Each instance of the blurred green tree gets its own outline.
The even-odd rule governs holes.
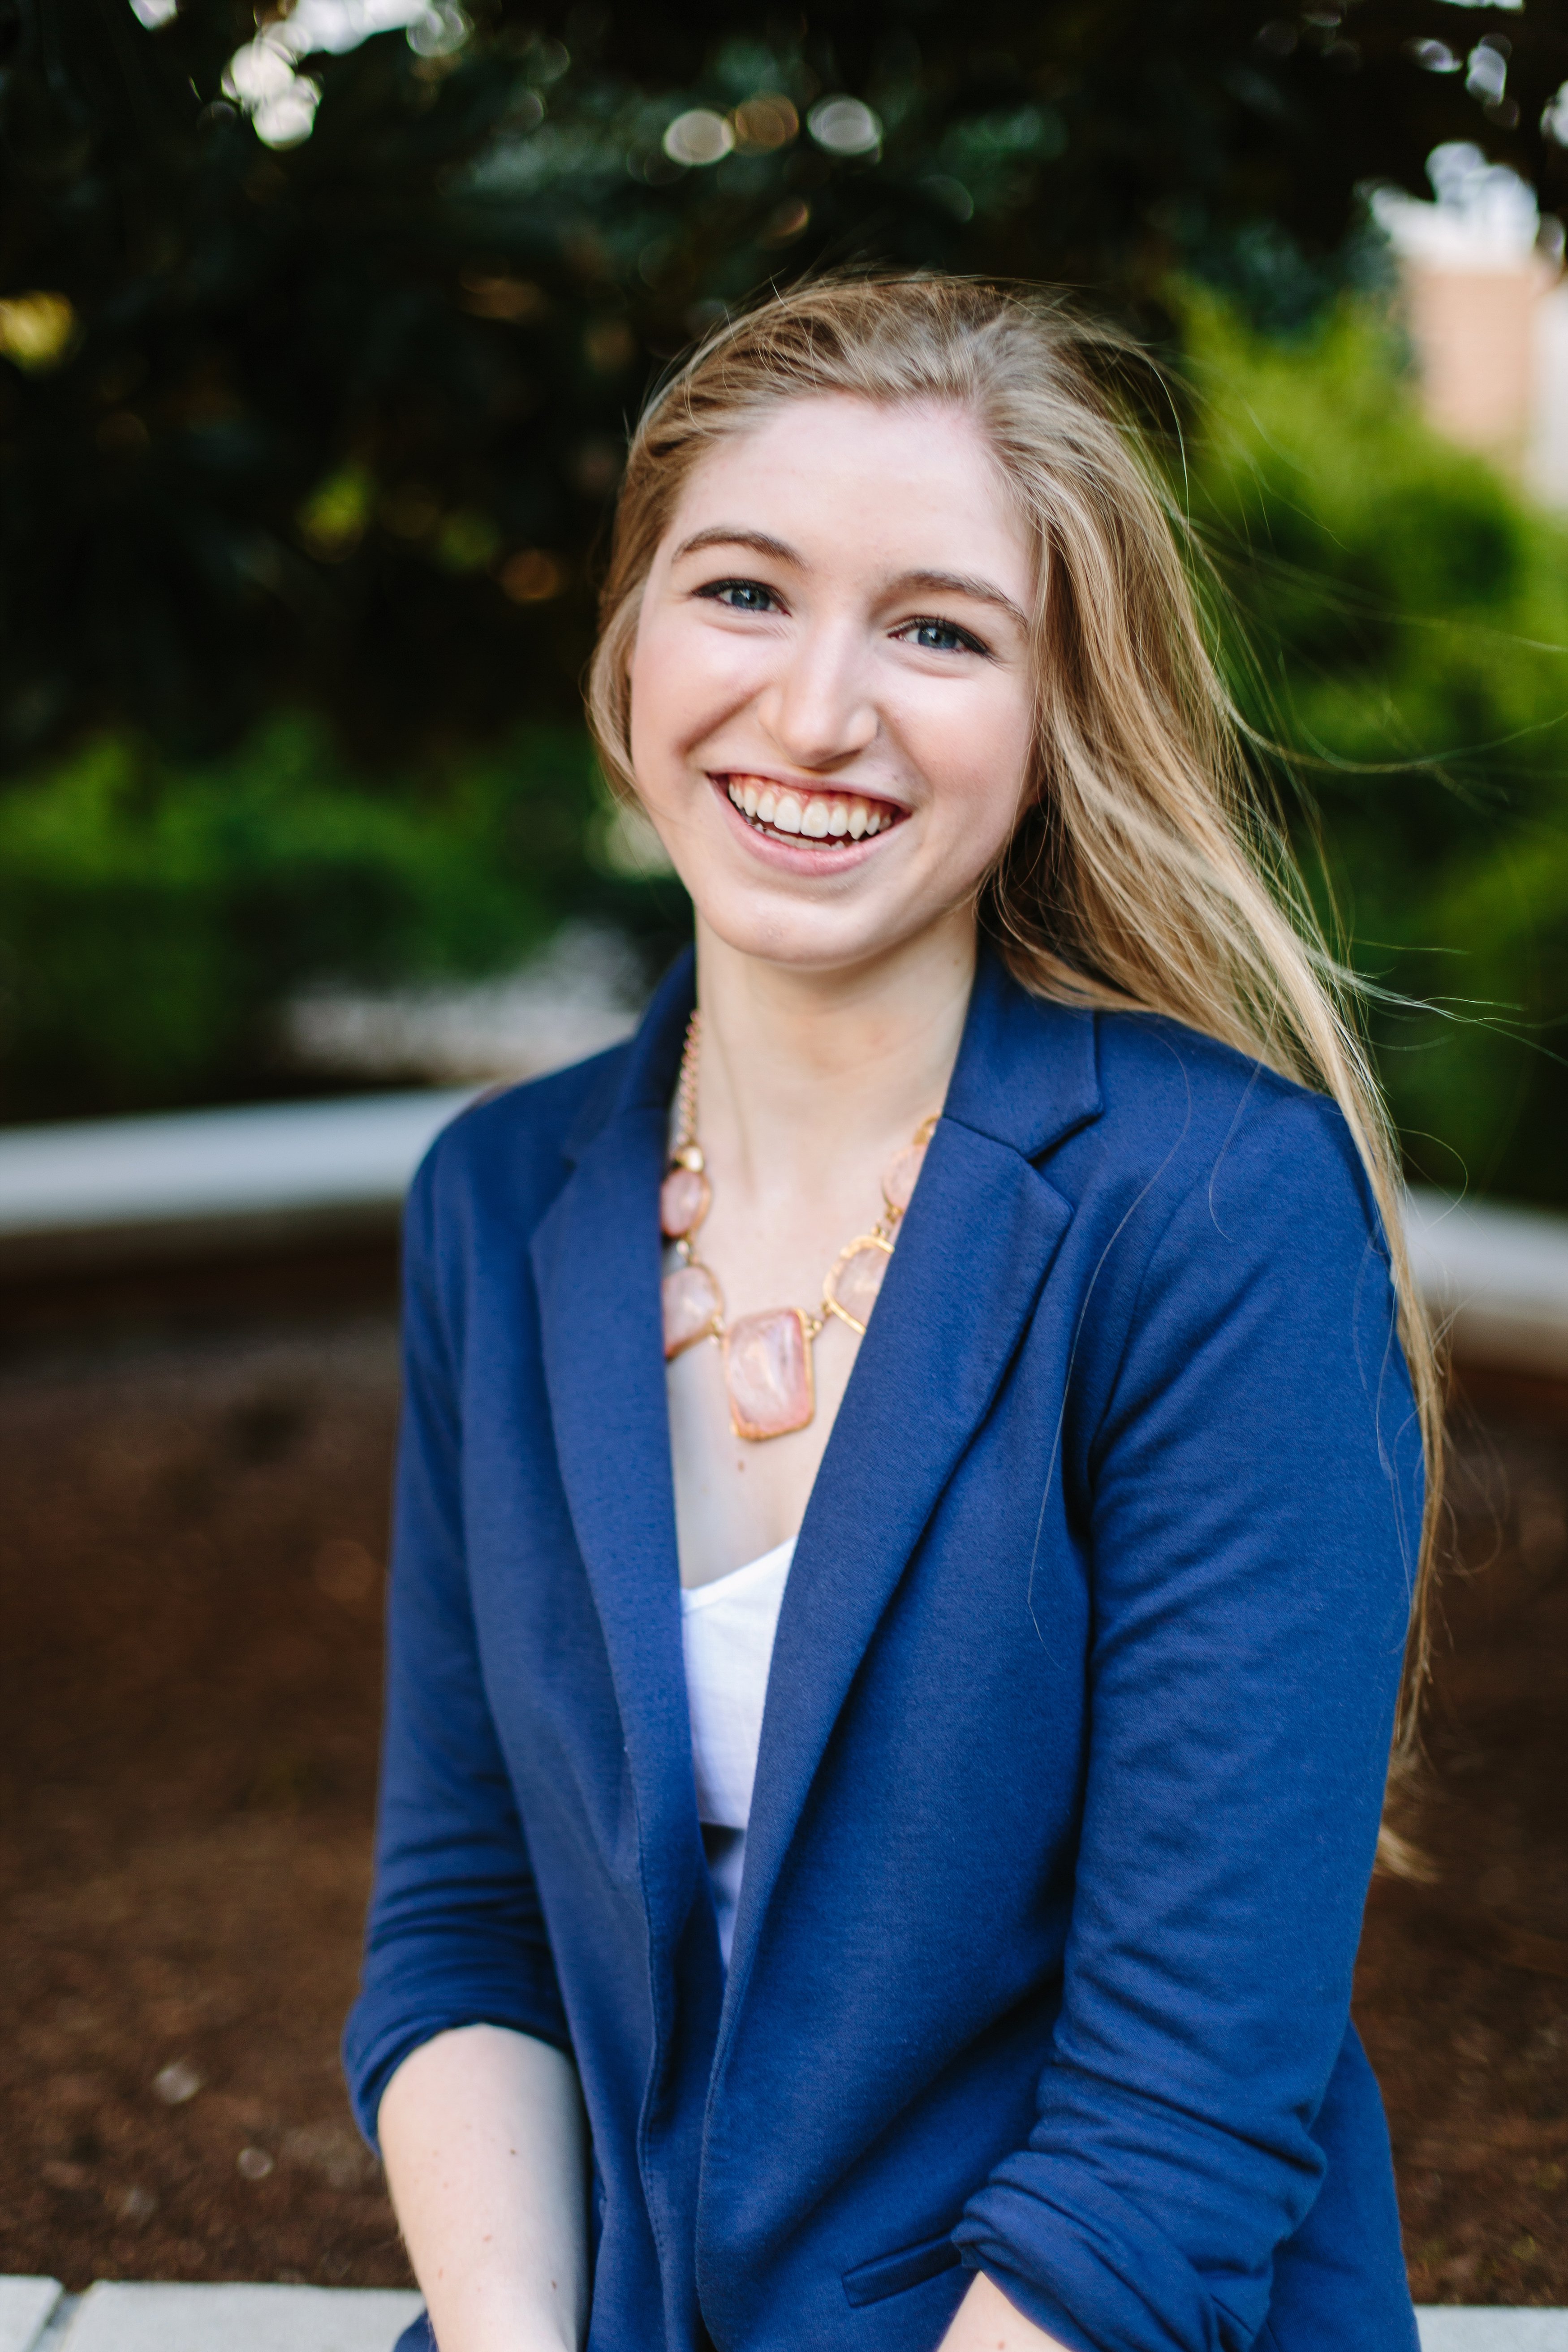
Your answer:
[[[1221,593],[1213,599],[1240,703],[1261,734],[1295,752],[1280,801],[1330,933],[1373,991],[1368,1012],[1383,1076],[1413,1170],[1449,1190],[1473,1186],[1558,1204],[1568,1201],[1568,523],[1529,509],[1492,468],[1441,440],[1422,423],[1395,339],[1376,306],[1345,303],[1292,345],[1261,337],[1210,296],[1188,299],[1184,331],[1200,423],[1184,486]]]
[[[1558,203],[1568,184],[1568,158],[1542,125],[1568,70],[1568,27],[1560,0],[1500,10],[1436,0],[1362,0],[1266,16],[1266,0],[985,0],[961,11],[918,0],[821,0],[805,13],[731,0],[305,0],[254,16],[231,0],[0,0],[0,772],[105,727],[132,727],[178,757],[213,755],[280,702],[320,709],[360,758],[384,762],[505,731],[523,714],[569,708],[590,633],[592,562],[613,495],[626,420],[653,373],[723,305],[825,258],[933,264],[1060,280],[1157,330],[1172,267],[1195,268],[1274,314],[1309,312],[1332,281],[1367,178],[1422,188],[1423,158],[1441,138],[1476,137]],[[1506,56],[1506,87],[1461,68],[1483,38]]]
[[[581,726],[535,726],[430,775],[383,775],[372,785],[344,771],[320,723],[290,716],[262,724],[238,750],[205,764],[171,765],[128,739],[106,735],[0,794],[0,1118],[82,1115],[300,1090],[305,1076],[284,1053],[279,1013],[302,985],[342,976],[371,984],[436,979],[510,965],[542,943],[563,914],[648,920],[614,870],[594,870],[584,851],[604,813],[594,756]]]

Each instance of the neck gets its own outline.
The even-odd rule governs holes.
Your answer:
[[[697,919],[698,991],[703,1018],[698,1129],[707,1149],[719,1151],[759,1194],[793,1191],[826,1157],[851,1161],[897,1147],[942,1102],[958,1049],[975,970],[976,935],[972,908],[965,907],[921,937],[867,965],[829,972],[803,971],[738,952]]]

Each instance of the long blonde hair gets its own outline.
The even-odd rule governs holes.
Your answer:
[[[1193,539],[1116,387],[1136,348],[1043,293],[936,276],[863,276],[811,281],[716,328],[655,395],[633,435],[618,508],[588,689],[589,718],[611,782],[629,793],[629,661],[643,588],[689,472],[708,450],[787,398],[838,394],[877,404],[938,403],[962,408],[983,430],[1039,551],[1035,634],[1036,772],[1014,836],[984,887],[980,914],[1018,982],[1037,994],[1077,1004],[1165,1014],[1332,1097],[1344,1115],[1382,1213],[1426,1456],[1426,1492],[1394,1767],[1411,1762],[1426,1652],[1426,1594],[1441,1495],[1444,1392],[1432,1332],[1405,1256],[1397,1152],[1361,1034],[1353,982],[1327,950],[1283,835],[1259,794],[1246,732],[1219,674],[1196,589]],[[1385,1830],[1384,1856],[1398,1866],[1400,1842]]]

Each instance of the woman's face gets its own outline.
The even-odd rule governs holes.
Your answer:
[[[1028,766],[1034,702],[1027,630],[1035,587],[1032,550],[979,432],[961,410],[934,404],[888,408],[834,394],[791,401],[712,452],[694,469],[648,575],[631,663],[631,750],[637,792],[702,919],[733,950],[805,970],[843,969],[901,947],[968,904],[1018,816]]]

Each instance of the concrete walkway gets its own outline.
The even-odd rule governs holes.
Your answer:
[[[64,2298],[54,2281],[0,2277],[0,2352],[388,2352],[421,2305],[415,2294],[268,2285],[166,2285],[101,2282],[80,2298]],[[1426,2308],[1419,2314],[1422,2352],[1568,2352],[1568,2311],[1477,2308]]]

